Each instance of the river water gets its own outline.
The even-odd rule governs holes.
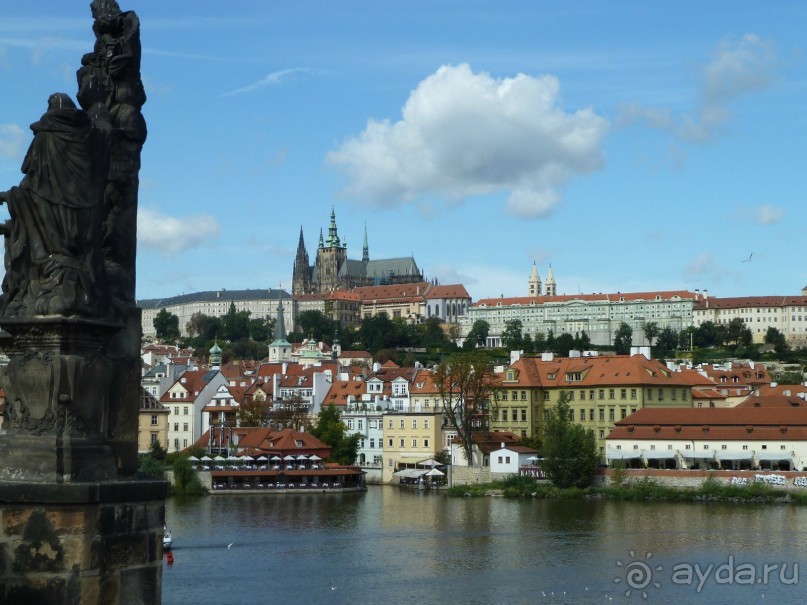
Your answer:
[[[662,503],[628,503],[600,500],[508,500],[500,498],[455,498],[385,486],[370,486],[366,493],[309,495],[219,495],[190,500],[170,499],[165,516],[174,536],[174,564],[163,569],[163,601],[164,605],[205,604],[489,604],[566,603],[597,604],[634,603],[713,604],[807,603],[807,509],[786,505]]]

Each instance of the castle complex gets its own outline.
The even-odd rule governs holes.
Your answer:
[[[423,282],[424,278],[413,257],[406,257],[376,260],[370,260],[366,226],[365,230],[362,260],[347,259],[347,245],[341,241],[338,235],[334,210],[332,209],[327,239],[324,239],[321,230],[314,265],[309,265],[309,256],[305,246],[302,227],[293,269],[292,295],[329,293],[335,290],[350,290],[356,287]]]

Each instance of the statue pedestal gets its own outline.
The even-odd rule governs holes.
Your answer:
[[[164,520],[164,503],[169,487],[165,481],[144,477],[129,481],[50,483],[0,481],[0,603],[30,603],[100,605],[117,604],[152,605],[161,603],[162,543]]]

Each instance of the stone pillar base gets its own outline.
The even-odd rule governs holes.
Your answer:
[[[167,482],[152,478],[136,480],[87,483],[51,484],[0,481],[0,604],[136,605],[158,605],[161,601],[162,543]]]

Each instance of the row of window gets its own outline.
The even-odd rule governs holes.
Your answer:
[[[430,440],[429,438],[422,438],[422,448],[429,448]],[[411,442],[413,450],[418,448],[418,438],[412,438]],[[399,438],[399,449],[405,449],[405,438]],[[388,438],[388,447],[393,449],[394,445],[394,438]],[[379,446],[381,445],[379,442]]]
[[[667,444],[667,450],[677,449],[680,445]],[[707,451],[713,449],[712,445],[708,444],[704,444],[702,449]],[[693,445],[691,444],[685,444],[685,450],[693,450]],[[742,450],[749,450],[749,444],[742,444]],[[762,444],[759,449],[766,450],[768,448],[767,444]],[[783,451],[787,449],[786,445],[780,444],[780,451]],[[727,450],[728,448],[726,444],[721,444],[721,450]],[[649,450],[656,450],[656,444],[651,444]],[[635,444],[633,446],[633,450],[638,450],[640,449],[639,445]],[[616,450],[621,450],[623,445],[616,445]]]
[[[582,389],[578,391],[579,400],[586,400],[587,396],[590,401],[596,399],[605,400],[605,389],[589,389],[588,391]],[[630,400],[636,400],[638,396],[638,388],[633,388],[629,389],[625,388],[620,388],[620,399],[624,400],[628,398],[628,391],[630,391]],[[679,389],[670,388],[669,394],[672,401],[678,400]],[[665,401],[665,388],[656,389],[658,401]],[[686,401],[688,398],[689,389],[680,389],[680,394],[681,400]],[[654,388],[647,388],[645,394],[647,400],[653,400]],[[616,389],[612,388],[608,390],[608,399],[612,400],[616,399]],[[569,401],[575,401],[575,391],[568,389]]]

